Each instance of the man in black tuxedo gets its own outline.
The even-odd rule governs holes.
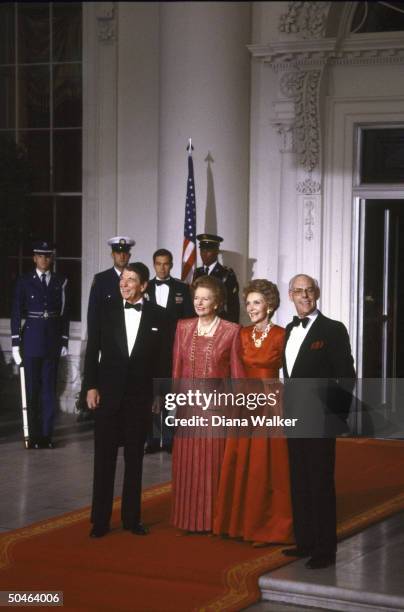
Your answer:
[[[293,516],[296,547],[283,551],[286,556],[310,557],[305,566],[315,570],[335,564],[337,544],[336,535],[336,501],[334,476],[336,435],[347,430],[346,421],[349,411],[355,374],[348,333],[343,323],[325,317],[317,308],[317,301],[321,292],[316,280],[305,274],[299,274],[291,279],[289,286],[289,299],[294,302],[297,313],[293,321],[287,325],[283,365],[285,380],[285,393],[284,398],[285,416],[299,419],[297,430],[288,438]]]
[[[165,310],[142,299],[149,279],[149,270],[142,262],[127,265],[123,271],[120,282],[121,299],[105,301],[97,311],[89,327],[84,372],[84,384],[89,409],[95,410],[95,443],[94,476],[91,537],[101,537],[109,532],[113,500],[114,480],[118,447],[123,441],[125,465],[121,513],[123,527],[137,535],[145,535],[147,531],[140,521],[141,480],[144,444],[151,420],[153,395],[153,378],[164,378],[169,376],[168,368],[169,322]]]
[[[173,257],[171,252],[166,249],[158,249],[153,255],[153,265],[156,275],[148,284],[147,292],[150,302],[165,308],[170,318],[171,326],[171,334],[169,350],[171,356],[173,342],[175,334],[176,323],[180,319],[193,317],[195,314],[189,286],[185,283],[177,279],[170,276],[170,272],[173,266]],[[171,453],[172,443],[172,428],[165,426],[165,420],[166,412],[164,408],[162,412],[153,416],[153,430],[148,436],[145,451],[146,454],[152,453],[160,451],[160,442],[162,442],[162,449]]]
[[[165,308],[170,317],[175,324],[180,319],[193,317],[195,314],[189,286],[178,279],[171,277],[170,273],[173,266],[173,257],[171,252],[166,249],[159,249],[153,255],[153,265],[156,275],[148,284],[147,293],[151,303],[157,304]]]

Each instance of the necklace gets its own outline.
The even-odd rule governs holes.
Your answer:
[[[272,326],[272,322],[270,320],[262,332],[258,329],[257,325],[254,326],[251,336],[253,341],[256,348],[260,348],[261,347],[264,340],[268,335],[269,331]],[[256,332],[260,332],[261,335],[258,339],[256,336]]]
[[[216,315],[215,317],[212,322],[212,323],[207,326],[203,326],[200,322],[200,320],[198,320],[198,324],[197,329],[198,336],[206,336],[210,334],[210,333],[216,325],[219,319]]]

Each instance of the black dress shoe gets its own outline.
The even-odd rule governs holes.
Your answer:
[[[89,534],[90,538],[99,538],[104,536],[110,531],[110,527],[103,527],[93,526]]]
[[[336,557],[335,553],[330,555],[320,555],[311,557],[305,564],[306,568],[311,569],[320,569],[329,567],[335,565],[336,561]]]
[[[310,556],[310,552],[304,549],[302,549],[298,547],[293,547],[295,548],[291,548],[282,550],[283,555],[289,557],[305,558]]]
[[[134,526],[130,526],[124,523],[122,527],[126,530],[131,531],[132,534],[140,536],[144,536],[149,534],[149,529],[142,524],[143,523],[138,523],[138,524]]]
[[[152,445],[146,445],[145,449],[144,450],[144,454],[152,454],[156,453],[160,451],[160,448]]]
[[[40,443],[35,439],[31,439],[33,440],[29,440],[27,447],[29,449],[34,449],[36,450],[40,448]]]
[[[39,443],[39,447],[42,449],[54,449],[55,447],[50,437],[46,436],[41,439]]]

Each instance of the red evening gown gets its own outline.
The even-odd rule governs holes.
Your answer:
[[[228,438],[222,468],[217,501],[217,507],[213,531],[217,534],[226,534],[232,537],[241,537],[247,541],[274,543],[289,543],[293,541],[292,515],[290,492],[288,451],[286,438],[280,437],[261,437],[250,437]],[[284,329],[275,325],[270,330],[261,347],[256,349],[252,339],[253,326],[243,328],[240,333],[242,352],[242,358],[247,378],[278,379],[285,334]]]
[[[213,437],[212,432],[203,430],[204,435],[199,437],[196,429],[185,431],[180,426],[174,438],[172,461],[173,498],[171,519],[174,526],[189,531],[212,531],[213,519],[220,474],[226,441],[224,437]],[[221,319],[213,336],[197,336],[197,327],[198,319],[184,319],[178,322],[174,344],[173,363],[173,378],[177,380],[180,388],[184,393],[188,387],[198,389],[198,383],[195,379],[202,379],[201,386],[205,389],[212,383],[211,391],[222,378],[244,378],[244,371],[240,358],[239,325]],[[202,411],[187,407],[178,411],[177,415],[182,417],[197,414],[207,416]],[[178,379],[186,379],[182,384]],[[208,379],[217,379],[210,383]]]

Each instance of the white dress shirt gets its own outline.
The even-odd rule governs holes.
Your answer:
[[[155,292],[156,302],[160,307],[166,308],[167,306],[168,299],[169,293],[169,285],[167,284],[158,285],[156,284],[155,288]],[[170,276],[166,279],[161,279],[156,276],[156,280],[163,281],[170,281]]]
[[[114,269],[119,278],[120,278],[122,273],[119,269],[114,266]]]
[[[286,345],[285,354],[287,370],[290,377],[292,374],[293,368],[301,346],[308,332],[318,315],[318,310],[316,310],[306,317],[310,320],[304,329],[302,324],[293,327],[291,331]]]
[[[208,275],[210,275],[217,263],[217,259],[216,261],[212,263],[212,264],[208,266]],[[205,269],[206,266],[204,264],[203,268]]]
[[[126,300],[123,300],[126,334],[127,338],[128,352],[130,356],[136,340],[140,323],[142,312],[131,308],[126,310],[125,306]],[[137,304],[143,304],[143,300],[142,298],[135,303]]]
[[[42,274],[45,274],[45,281],[47,285],[49,285],[51,274],[50,270],[46,271],[48,272],[43,272],[36,268],[36,272],[41,282],[42,282]]]

